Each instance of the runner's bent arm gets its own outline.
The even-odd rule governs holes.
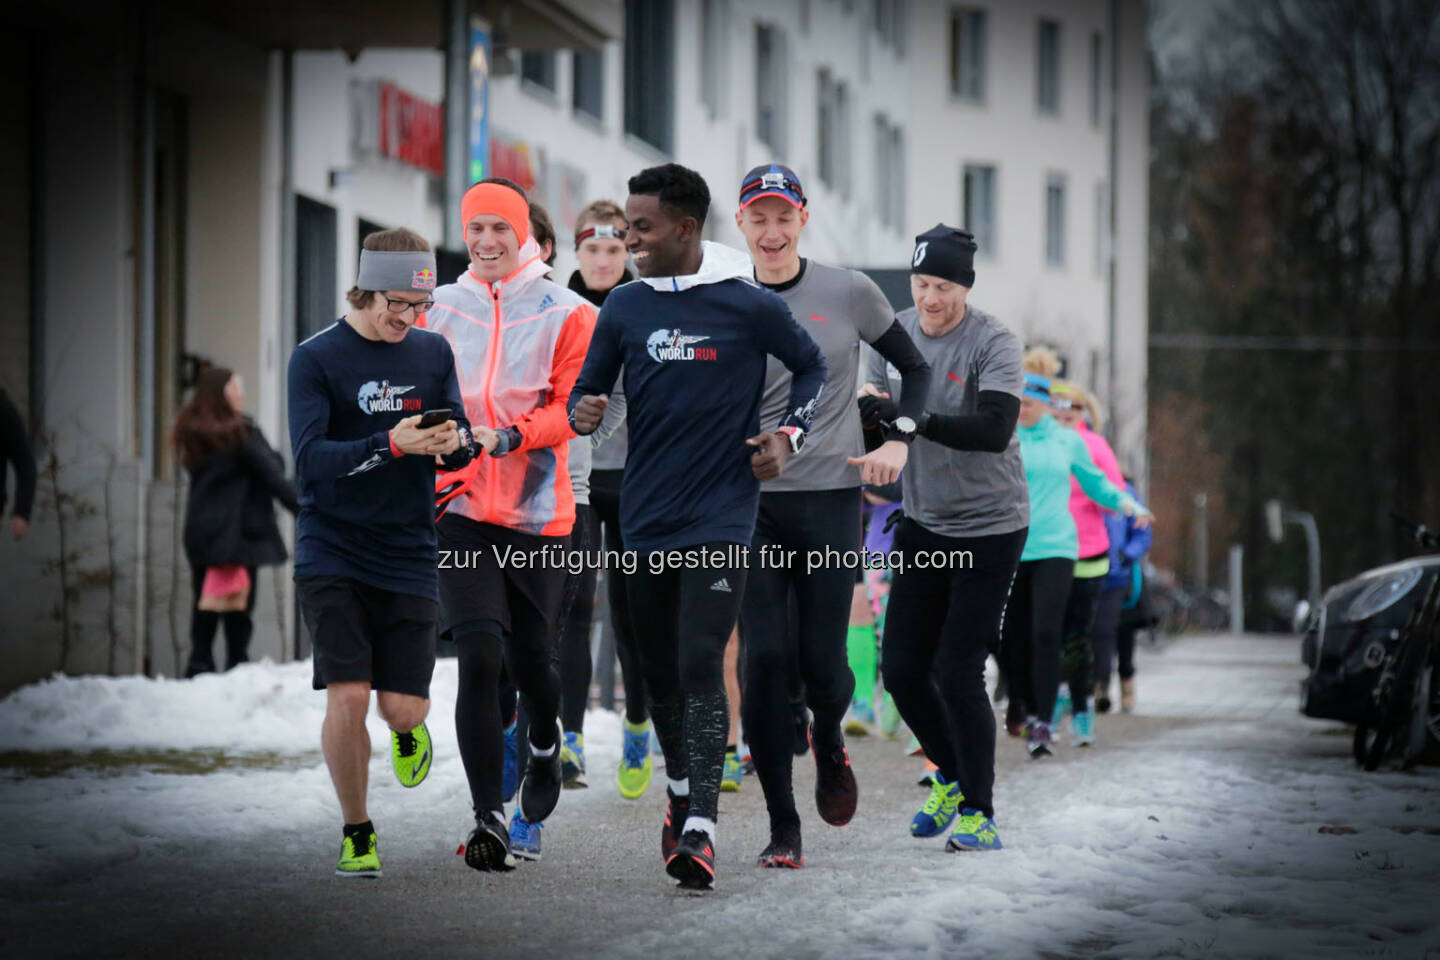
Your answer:
[[[1070,454],[1070,472],[1075,477],[1086,496],[1099,505],[1128,515],[1144,511],[1130,495],[1113,484],[1096,465],[1082,438],[1072,430],[1067,430],[1062,433]]]
[[[975,450],[999,454],[1007,448],[1014,434],[1020,407],[1020,395],[1023,382],[1022,345],[1017,337],[1007,334],[993,340],[978,359],[976,372],[977,408],[975,413],[954,415],[932,413],[925,420],[919,434],[937,443],[959,450]]]
[[[788,408],[777,427],[793,426],[805,431],[810,429],[819,396],[827,375],[827,367],[822,353],[814,341],[796,322],[784,302],[777,295],[769,294],[773,308],[758,319],[755,329],[761,349],[778,359],[791,371],[792,379]]]
[[[321,484],[394,461],[404,454],[391,443],[388,431],[380,430],[368,437],[346,441],[326,439],[326,432],[330,418],[331,400],[323,375],[308,351],[298,351],[292,355],[288,373],[288,418],[297,476],[316,484]]]
[[[931,379],[931,369],[912,340],[898,321],[893,321],[891,326],[880,336],[869,343],[883,360],[894,365],[901,375],[901,390],[898,405],[898,416],[907,416],[919,423],[923,413]]]
[[[553,357],[549,391],[545,403],[518,418],[508,427],[500,431],[503,435],[508,434],[511,445],[506,452],[514,452],[554,446],[577,436],[569,423],[566,399],[570,396],[585,359],[595,325],[594,307],[586,303],[575,308],[568,317],[557,340]],[[511,431],[518,431],[520,439],[518,446],[513,444],[515,437]]]
[[[603,307],[597,320],[579,377],[575,381],[566,406],[568,413],[573,414],[575,407],[583,397],[604,395],[614,384],[621,371],[623,359],[620,349],[621,328],[607,300],[607,305]]]
[[[1006,449],[1014,433],[1021,402],[1008,392],[987,390],[980,392],[977,398],[977,412],[973,414],[955,415],[931,414],[921,422],[920,435],[951,449],[1000,453]]]
[[[625,420],[628,404],[623,387],[623,369],[609,395],[608,403],[600,424],[590,436],[591,448],[598,448],[618,429]]]

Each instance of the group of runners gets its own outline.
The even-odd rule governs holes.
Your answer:
[[[934,768],[930,794],[909,827],[960,852],[1000,848],[992,794],[997,727],[985,680],[986,658],[996,655],[1010,697],[1006,724],[1038,758],[1052,750],[1059,715],[1069,709],[1077,743],[1093,738],[1091,622],[1121,588],[1107,588],[1110,525],[1137,535],[1150,516],[1120,479],[1102,438],[1084,426],[1083,390],[1056,380],[1054,355],[1024,352],[1018,336],[970,303],[976,245],[969,232],[941,224],[917,237],[910,261],[914,306],[897,314],[869,277],[801,256],[809,204],[796,173],[777,163],[754,168],[738,186],[735,219],[748,253],[701,239],[712,196],[699,173],[671,163],[632,176],[624,207],[600,200],[582,210],[574,231],[579,268],[565,287],[549,279],[556,235],[545,211],[504,178],[475,183],[461,202],[468,270],[440,286],[428,241],[404,228],[367,236],[346,317],[296,348],[288,375],[290,424],[300,495],[294,576],[314,651],[314,685],[328,696],[322,742],[344,820],[339,875],[379,876],[377,837],[366,806],[369,693],[391,730],[394,774],[408,787],[425,780],[436,750],[425,724],[437,633],[453,641],[459,658],[455,726],[475,817],[464,859],[475,870],[504,871],[540,856],[543,827],[566,786],[586,783],[583,725],[591,681],[590,630],[598,565],[544,562],[561,547],[606,559],[604,576],[626,697],[618,792],[639,799],[654,778],[653,740],[663,755],[666,801],[660,847],[665,871],[687,888],[714,884],[719,792],[738,783],[737,718],[770,814],[770,841],[756,859],[761,867],[803,867],[801,821],[791,783],[798,739],[815,762],[815,806],[824,822],[841,827],[855,815],[859,790],[844,738],[891,704]],[[862,545],[884,544],[889,592],[877,631],[864,564],[804,560],[859,555]],[[1098,504],[1076,527],[1071,485],[1079,502]]]

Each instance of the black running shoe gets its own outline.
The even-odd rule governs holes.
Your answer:
[[[679,843],[667,859],[666,870],[669,875],[678,880],[681,888],[703,890],[712,888],[715,878],[715,868],[713,844],[708,834],[700,830],[691,830],[684,833]]]
[[[677,797],[667,789],[668,804],[661,839],[662,860],[668,862],[671,854],[679,843],[681,833],[688,815],[690,800],[689,796]]]
[[[771,827],[771,842],[758,857],[757,866],[763,868],[776,868],[799,869],[804,867],[804,859],[802,853],[800,826],[787,824],[779,827]]]
[[[467,866],[480,871],[508,871],[516,868],[516,860],[512,854],[509,835],[506,825],[487,810],[477,815],[475,827],[466,842],[464,855]]]
[[[838,745],[831,749],[822,749],[814,744],[813,724],[810,729],[811,748],[815,756],[817,777],[815,791],[817,810],[824,821],[833,826],[843,826],[849,823],[855,813],[858,801],[858,785],[846,750],[843,744],[843,735],[837,735]]]
[[[526,745],[529,756],[526,772],[519,791],[519,804],[523,818],[532,823],[544,822],[556,808],[563,784],[561,750],[563,734],[557,720],[557,737],[552,754],[545,757],[537,756],[531,746]]]

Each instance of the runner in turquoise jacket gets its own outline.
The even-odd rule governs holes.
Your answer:
[[[1069,507],[1072,474],[1089,498],[1101,506],[1129,516],[1141,510],[1135,500],[1109,480],[1096,465],[1083,439],[1077,431],[1065,428],[1047,412],[1032,426],[1017,427],[1030,497],[1031,523],[1021,562],[1050,558],[1066,558],[1073,561],[1079,558],[1077,529]]]
[[[1106,508],[1147,518],[1149,512],[1105,477],[1095,464],[1081,436],[1062,426],[1049,414],[1050,380],[1028,372],[1017,429],[1029,492],[1031,523],[1004,620],[1005,663],[1011,699],[1006,728],[1017,735],[1023,723],[1031,757],[1049,756],[1051,749],[1050,721],[1060,680],[1060,642],[1064,614],[1078,554],[1078,536],[1069,508],[1070,479],[1073,475],[1087,496]]]

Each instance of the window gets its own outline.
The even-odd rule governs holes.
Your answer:
[[[962,219],[966,229],[974,236],[977,244],[977,256],[983,258],[994,258],[997,248],[996,190],[996,171],[993,166],[975,165],[965,165],[963,175],[963,204]]]
[[[876,115],[875,122],[876,162],[877,180],[874,196],[880,221],[884,226],[903,231],[905,219],[905,196],[904,189],[906,178],[903,150],[903,134],[899,127],[890,123],[884,115]]]
[[[1060,267],[1064,265],[1065,259],[1065,182],[1063,176],[1051,174],[1047,179],[1045,191],[1045,261],[1047,266]]]
[[[874,28],[881,44],[892,48],[898,57],[904,54],[905,0],[875,0],[874,10],[875,16]]]
[[[667,153],[672,148],[674,103],[673,99],[674,13],[673,0],[625,0],[624,89],[625,132]]]
[[[700,96],[709,116],[713,120],[723,115],[725,110],[726,72],[729,67],[730,0],[701,0],[701,13]]]
[[[785,39],[779,28],[764,24],[756,24],[756,135],[758,140],[772,149],[778,157],[784,157],[786,152],[784,137],[786,121],[787,85]]]
[[[1108,269],[1110,257],[1109,195],[1107,185],[1103,180],[1096,184],[1095,195],[1095,243],[1094,268],[1096,276],[1104,276]]]
[[[599,121],[603,120],[604,86],[604,51],[596,49],[575,50],[573,57],[572,82],[572,102],[575,111]]]
[[[982,104],[985,98],[987,13],[982,10],[955,10],[951,12],[950,31],[950,92],[953,97]]]
[[[1055,21],[1041,20],[1038,25],[1037,46],[1037,108],[1041,113],[1058,114],[1060,109],[1060,25]]]
[[[1095,32],[1091,34],[1090,53],[1091,64],[1089,109],[1091,126],[1101,127],[1102,117],[1103,69],[1103,44],[1100,32]]]
[[[819,123],[818,140],[818,166],[821,181],[848,199],[850,188],[850,154],[849,95],[847,86],[833,78],[826,68],[818,72],[818,97],[817,102]]]
[[[557,75],[556,55],[554,51],[521,51],[521,80],[553,93],[557,90]]]

